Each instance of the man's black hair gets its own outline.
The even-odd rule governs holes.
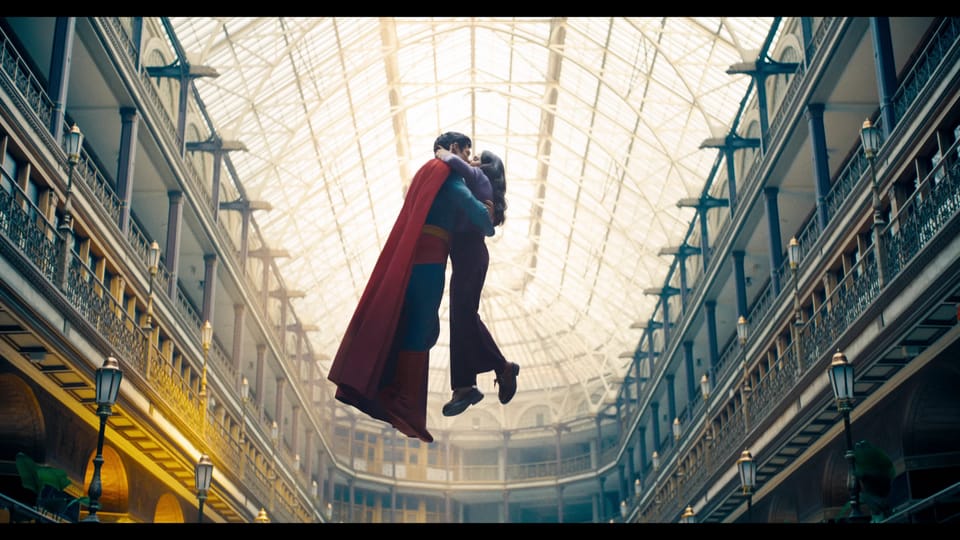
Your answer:
[[[449,151],[453,144],[458,144],[461,149],[473,146],[470,138],[463,133],[451,131],[441,134],[435,141],[433,149],[434,152],[441,147]]]

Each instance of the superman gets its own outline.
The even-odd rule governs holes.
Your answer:
[[[494,235],[490,208],[473,196],[460,174],[454,173],[441,159],[431,159],[417,171],[407,191],[403,204],[345,332],[327,378],[337,385],[336,398],[376,419],[387,422],[406,435],[430,443],[433,439],[426,426],[427,387],[430,349],[435,345],[440,333],[439,309],[444,290],[450,235],[460,214],[464,216],[488,236]],[[472,140],[461,133],[449,132],[439,136],[433,150],[443,147],[469,162]]]

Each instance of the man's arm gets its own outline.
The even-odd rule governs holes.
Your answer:
[[[466,216],[474,225],[484,232],[485,236],[493,236],[495,232],[489,212],[488,207],[476,198],[462,179],[455,175],[451,175],[446,181],[450,185],[453,195],[453,200],[459,207],[463,209]]]
[[[480,199],[487,208],[490,220],[493,221],[494,215],[494,206],[493,201],[488,197],[492,197],[492,186],[486,174],[478,167],[471,165],[455,154],[441,147],[436,150],[436,157],[440,159],[450,166],[452,171],[459,174],[464,177],[465,182],[468,188],[476,198]]]

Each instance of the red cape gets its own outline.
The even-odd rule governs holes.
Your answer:
[[[382,250],[351,320],[346,330],[327,378],[338,385],[337,399],[354,406],[375,418],[390,421],[376,398],[384,369],[388,362],[395,361],[394,339],[412,266],[414,252],[429,210],[440,188],[450,173],[450,167],[440,159],[431,159],[417,171],[409,187],[402,208]]]

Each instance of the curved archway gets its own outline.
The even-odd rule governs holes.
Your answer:
[[[0,374],[0,410],[4,414],[0,414],[0,459],[13,461],[17,453],[22,451],[38,462],[45,462],[45,422],[39,403],[33,391],[25,381],[13,374]]]
[[[185,520],[183,510],[178,499],[172,493],[164,493],[158,500],[154,512],[153,523],[183,523]]]
[[[100,474],[102,489],[102,493],[99,499],[101,512],[118,513],[122,514],[128,512],[129,502],[129,487],[126,468],[120,455],[112,446],[105,445],[103,449],[103,461]],[[90,455],[84,474],[84,486],[89,486],[92,480],[94,465],[93,461],[96,455],[95,449]]]

